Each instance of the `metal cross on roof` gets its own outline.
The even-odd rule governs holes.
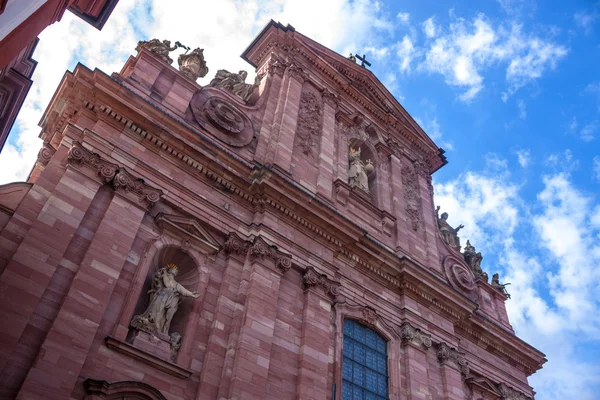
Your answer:
[[[366,57],[364,53],[362,56],[362,58],[360,55],[356,54],[356,58],[361,61],[361,65],[364,69],[367,66],[371,67],[371,63],[366,60]],[[366,63],[366,66],[365,65]]]

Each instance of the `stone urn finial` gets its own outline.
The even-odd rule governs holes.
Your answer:
[[[190,53],[181,54],[178,58],[179,70],[185,75],[194,81],[201,77],[203,77],[207,74],[209,70],[204,59],[203,52],[204,49],[196,48]]]

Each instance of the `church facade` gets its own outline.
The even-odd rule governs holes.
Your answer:
[[[443,153],[369,70],[300,34],[291,27],[270,22],[241,56],[258,71],[254,83],[245,83],[246,74],[219,70],[209,85],[201,87],[195,79],[209,73],[200,48],[178,57],[179,70],[171,65],[170,44],[156,40],[141,43],[119,73],[109,75],[80,65],[66,73],[41,120],[43,147],[27,182],[0,186],[0,313],[0,398],[41,399],[532,399],[535,393],[526,380],[546,361],[542,353],[515,336],[504,307],[508,296],[496,275],[490,284],[480,265],[482,257],[468,241],[462,253],[458,231],[434,205],[431,174],[446,163]]]

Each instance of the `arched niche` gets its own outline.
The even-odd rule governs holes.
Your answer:
[[[178,268],[177,282],[184,286],[187,290],[194,291],[199,290],[200,278],[200,266],[198,262],[188,250],[184,250],[179,246],[172,244],[166,244],[156,250],[151,258],[150,265],[144,278],[141,294],[138,299],[135,307],[133,315],[140,315],[145,311],[149,304],[150,297],[149,292],[152,287],[152,283],[154,275],[159,269],[164,267],[168,264],[175,264]],[[171,333],[176,332],[182,335],[186,330],[187,324],[193,308],[193,299],[185,298],[180,304],[172,320],[169,331]]]
[[[123,381],[111,383],[103,380],[88,379],[83,383],[88,394],[84,400],[167,400],[165,396],[157,389],[150,385],[139,381]]]
[[[360,159],[366,164],[369,159],[375,167],[380,163],[379,155],[374,146],[366,137],[358,137],[353,135],[349,137],[348,145],[349,143],[348,152],[351,148],[355,150],[360,149],[361,155]],[[368,175],[369,195],[374,204],[378,204],[378,189],[377,185],[381,184],[378,180],[377,168],[373,168],[373,172]]]

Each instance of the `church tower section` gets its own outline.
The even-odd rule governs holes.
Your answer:
[[[108,74],[79,65],[65,75],[40,122],[43,147],[27,181],[0,186],[0,314],[0,397],[36,399],[178,399],[183,400],[310,399],[533,399],[535,393],[526,380],[546,362],[543,354],[515,336],[506,313],[507,291],[496,274],[489,283],[481,253],[459,237],[460,226],[449,226],[446,213],[435,207],[430,175],[446,163],[442,152],[370,71],[287,27],[271,21],[242,55],[257,74],[250,80],[246,71],[232,72],[205,59],[203,50],[156,39],[140,42],[119,73]],[[196,82],[204,75],[212,78],[204,87]]]

